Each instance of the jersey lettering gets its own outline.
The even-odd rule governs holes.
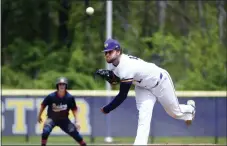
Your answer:
[[[58,112],[62,111],[67,110],[67,106],[68,108],[67,104],[63,104],[57,105],[54,103],[52,105],[52,109],[54,112]]]
[[[138,60],[138,57],[137,57],[127,54],[127,55],[130,59],[134,59]]]

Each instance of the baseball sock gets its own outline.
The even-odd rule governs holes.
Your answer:
[[[86,143],[82,140],[83,141],[79,142],[80,146],[86,146]]]
[[[44,139],[42,138],[41,142],[41,146],[46,146],[47,140],[48,139]]]

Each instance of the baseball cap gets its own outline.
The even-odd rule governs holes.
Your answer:
[[[120,44],[117,40],[111,39],[107,39],[104,43],[104,48],[103,52],[111,51],[112,50],[117,49],[115,50],[120,50],[121,46],[120,48]]]

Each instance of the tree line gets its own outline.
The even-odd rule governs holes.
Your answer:
[[[60,76],[65,76],[69,79],[70,89],[105,89],[105,81],[94,79],[93,74],[96,69],[101,68],[105,68],[105,60],[102,51],[106,37],[106,2],[86,0],[82,1],[68,0],[53,0],[49,1],[43,0],[2,0],[2,30],[1,51],[2,55],[1,59],[2,65],[2,84],[3,88],[49,89],[54,88],[55,79]],[[176,1],[135,1],[126,0],[122,1],[113,1],[113,38],[118,39],[123,48],[123,52],[139,57],[147,61],[153,62],[162,67],[168,70],[172,77],[177,90],[225,90],[227,81],[226,72],[227,63],[226,58],[227,38],[226,31],[226,18],[227,2],[223,0],[211,1],[188,1],[184,0]],[[94,16],[89,16],[84,13],[87,6],[92,6],[95,10]],[[119,88],[116,85],[113,89]]]

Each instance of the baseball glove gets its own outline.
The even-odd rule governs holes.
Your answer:
[[[99,76],[110,83],[110,84],[115,85],[119,83],[120,82],[120,78],[116,76],[113,72],[113,71],[103,69],[99,69],[95,72],[95,76],[99,75],[97,76]]]

